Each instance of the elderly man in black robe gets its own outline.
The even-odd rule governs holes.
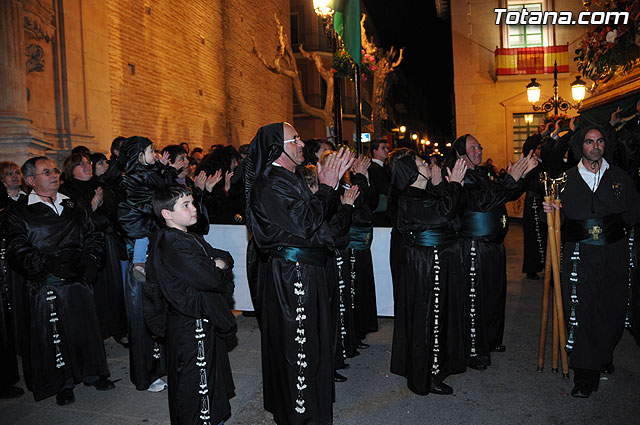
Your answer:
[[[331,312],[327,282],[327,251],[319,237],[318,231],[327,217],[330,206],[337,196],[336,188],[341,177],[353,161],[349,152],[341,150],[318,169],[319,188],[313,195],[294,170],[303,162],[302,149],[304,145],[294,128],[289,123],[275,123],[260,128],[249,148],[245,173],[248,224],[257,245],[268,257],[261,262],[255,307],[260,317],[262,348],[262,365],[265,408],[272,413],[277,424],[332,424],[332,402],[334,393]]]
[[[574,386],[572,396],[585,398],[598,389],[600,371],[613,372],[613,352],[622,335],[629,310],[630,281],[628,267],[630,257],[629,240],[625,233],[625,228],[640,223],[640,197],[634,183],[624,170],[611,164],[615,151],[615,144],[608,139],[606,130],[597,126],[590,126],[580,130],[571,141],[571,148],[575,157],[582,157],[578,165],[567,171],[566,183],[560,197],[562,214],[564,218],[562,290],[568,329],[566,350],[570,353],[569,365],[574,371]],[[555,204],[544,202],[545,212],[551,212]]]
[[[491,179],[488,171],[480,165],[482,161],[482,147],[473,135],[467,134],[455,140],[445,166],[452,168],[457,158],[463,158],[468,168],[464,181],[464,192],[460,213],[461,226],[459,232],[459,242],[462,247],[467,295],[465,308],[467,320],[465,343],[468,367],[483,371],[491,364],[490,351],[502,352],[506,349],[503,343],[506,295],[506,255],[503,242],[508,230],[508,221],[505,203],[516,199],[524,192],[523,176],[536,166],[537,159],[531,154],[511,165],[504,179]]]
[[[58,193],[60,171],[47,157],[36,157],[25,162],[22,171],[26,181],[32,189],[29,195],[12,205],[7,213],[6,224],[7,249],[10,264],[25,277],[25,316],[30,322],[24,340],[25,379],[37,402],[57,393],[56,400],[60,406],[74,402],[73,385],[82,381],[100,390],[114,389],[114,385],[108,378],[109,372],[96,314],[93,290],[90,284],[94,279],[104,251],[102,234],[96,232],[86,209],[70,198]]]

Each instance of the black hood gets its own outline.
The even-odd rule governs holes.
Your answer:
[[[401,158],[396,162],[393,171],[391,181],[392,185],[396,187],[398,190],[403,191],[410,185],[415,182],[419,174],[415,159],[412,155],[408,155]]]
[[[133,136],[123,140],[120,149],[118,159],[119,162],[125,165],[125,171],[129,172],[133,170],[139,162],[138,158],[140,153],[144,152],[147,146],[153,143],[151,140],[145,137],[137,136]]]
[[[443,171],[448,168],[453,169],[458,157],[462,156],[466,154],[466,143],[467,137],[472,134],[464,134],[456,139],[453,144],[444,161],[443,168],[442,166]]]
[[[591,130],[597,130],[601,132],[605,141],[605,146],[603,156],[608,163],[613,164],[615,155],[616,145],[615,137],[613,137],[610,131],[598,125],[592,125],[579,129],[572,137],[569,143],[570,148],[575,159],[579,161],[583,157],[583,152],[582,148],[586,134]]]
[[[265,173],[270,167],[273,162],[280,157],[284,149],[284,123],[280,122],[267,125],[260,128],[250,144],[245,162],[245,196],[247,209],[249,209],[250,201],[250,195],[255,179]]]

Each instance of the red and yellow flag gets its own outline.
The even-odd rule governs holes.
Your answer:
[[[568,45],[561,46],[534,47],[520,48],[499,48],[495,50],[496,72],[497,75],[509,75],[532,74],[553,73],[554,64],[557,60],[558,72],[569,72],[568,53]]]

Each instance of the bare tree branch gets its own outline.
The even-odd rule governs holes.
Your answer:
[[[309,105],[305,98],[296,61],[282,24],[276,15],[274,15],[278,36],[278,47],[272,63],[269,63],[259,51],[258,51],[255,38],[252,38],[253,42],[253,52],[268,70],[274,73],[284,75],[292,79],[294,92],[302,110],[311,116],[322,119],[327,127],[332,124],[333,88],[333,73],[325,68],[321,58],[316,52],[309,54],[300,45],[300,53],[307,59],[313,61],[318,72],[327,84],[327,94],[324,109],[317,108]]]

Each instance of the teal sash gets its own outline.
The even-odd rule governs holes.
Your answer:
[[[567,241],[583,243],[593,245],[605,245],[613,243],[626,236],[624,228],[624,223],[619,215],[609,215],[602,218],[581,220],[577,220],[567,219],[565,226]]]
[[[323,247],[312,248],[308,247],[303,248],[297,247],[278,246],[277,248],[268,250],[270,254],[275,257],[285,259],[291,261],[314,266],[324,267],[327,257],[327,249]]]
[[[351,226],[349,233],[350,241],[348,247],[350,249],[359,250],[359,251],[368,249],[371,247],[373,236],[373,227],[365,227]]]
[[[404,245],[408,247],[416,246],[431,247],[451,244],[457,241],[457,234],[453,231],[449,229],[432,229],[421,232],[413,232],[403,235]]]
[[[50,273],[45,276],[45,281],[47,285],[54,286],[61,286],[70,284],[71,282],[66,279],[62,278],[60,278]]]
[[[460,237],[470,238],[487,237],[504,237],[508,230],[508,223],[506,207],[503,205],[486,212],[470,211],[466,211],[461,218],[461,228],[459,232]]]

